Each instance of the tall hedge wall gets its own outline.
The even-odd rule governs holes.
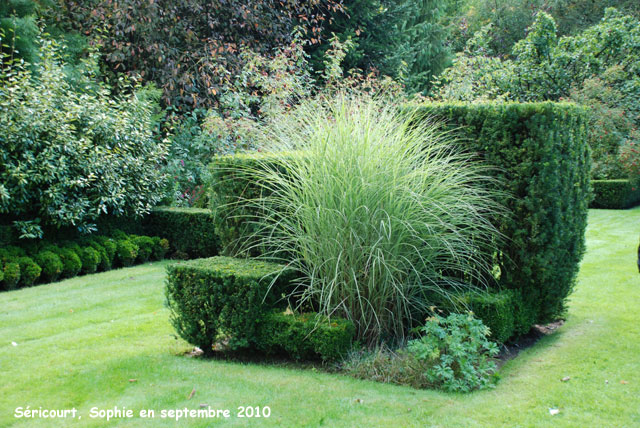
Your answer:
[[[509,196],[502,201],[511,211],[513,215],[494,219],[498,228],[508,239],[500,249],[498,261],[500,271],[499,286],[517,290],[523,301],[523,308],[532,324],[547,322],[562,313],[566,299],[573,287],[585,246],[584,236],[587,223],[587,212],[590,199],[590,155],[587,143],[587,123],[585,110],[569,103],[543,103],[429,104],[417,108],[418,117],[440,121],[460,135],[466,147],[479,154],[489,164],[499,168],[493,173],[504,183]]]

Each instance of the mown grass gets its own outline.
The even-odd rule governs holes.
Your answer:
[[[587,238],[588,250],[582,265],[578,285],[570,300],[567,323],[501,368],[502,380],[494,390],[458,395],[362,381],[323,372],[265,365],[196,359],[184,355],[190,346],[174,337],[163,302],[164,262],[77,278],[45,286],[0,293],[0,426],[195,426],[300,426],[541,427],[640,427],[640,325],[639,321],[640,277],[635,266],[635,250],[640,232],[640,208],[624,211],[591,210]],[[109,422],[88,417],[91,407],[125,406],[137,413],[141,409],[199,408],[201,403],[235,412],[237,406],[270,406],[272,416],[267,419],[185,420],[178,422],[166,420],[119,419]],[[78,408],[81,420],[20,420],[13,417],[15,407],[29,405],[33,408]],[[561,413],[551,417],[549,407],[558,407]],[[560,380],[570,375],[568,383]]]

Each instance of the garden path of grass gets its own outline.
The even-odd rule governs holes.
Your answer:
[[[465,395],[449,394],[355,380],[339,375],[283,367],[204,360],[183,356],[190,346],[174,337],[163,302],[164,262],[113,271],[17,291],[0,293],[0,427],[121,426],[126,427],[163,426],[208,426],[447,427],[640,427],[640,277],[635,266],[635,250],[640,232],[640,208],[624,211],[591,210],[587,238],[588,250],[582,265],[577,288],[571,299],[567,322],[555,332],[507,363],[501,370],[502,379],[495,389]],[[136,414],[141,409],[199,408],[201,402],[216,408],[229,408],[233,414],[238,406],[270,406],[272,415],[269,419],[183,420],[179,422],[165,420],[119,419],[109,422],[89,418],[89,409],[125,406]],[[77,408],[82,420],[26,420],[13,418],[14,408],[29,405],[33,408]],[[559,415],[550,416],[550,407],[559,407]],[[571,376],[569,382],[560,382],[564,376]]]

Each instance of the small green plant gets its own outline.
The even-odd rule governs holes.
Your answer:
[[[10,262],[5,264],[3,269],[4,275],[4,286],[5,290],[12,290],[16,288],[18,283],[20,279],[20,267],[18,263]]]
[[[16,260],[20,267],[20,282],[22,286],[27,287],[33,286],[40,276],[42,270],[40,266],[34,262],[33,258],[27,257],[21,257]]]
[[[471,313],[465,314],[452,314],[445,318],[436,315],[428,320],[425,325],[419,329],[423,336],[408,343],[407,349],[419,360],[429,364],[426,374],[427,379],[434,385],[451,392],[466,392],[476,389],[487,388],[493,386],[491,374],[496,371],[496,364],[490,359],[498,354],[498,346],[487,339],[490,331],[481,321],[473,317]]]
[[[154,242],[152,238],[147,236],[131,236],[131,242],[138,246],[138,252],[136,260],[137,263],[144,263],[148,261],[152,255],[154,247]]]
[[[100,256],[98,252],[93,248],[89,246],[81,248],[79,255],[82,262],[82,271],[86,274],[90,274],[96,272],[98,265],[100,261]]]
[[[138,246],[129,240],[125,239],[117,240],[117,257],[121,265],[125,267],[131,266],[135,261],[139,250]]]
[[[69,248],[59,248],[55,252],[60,258],[63,264],[63,269],[62,276],[66,278],[70,278],[75,276],[79,274],[82,269],[82,263],[81,259],[77,253],[73,249]]]
[[[41,274],[45,282],[54,282],[59,278],[63,271],[64,266],[59,256],[53,252],[48,250],[45,250],[35,255],[35,260],[42,269],[42,273]]]
[[[117,243],[113,239],[103,236],[99,236],[95,238],[98,243],[105,249],[108,258],[108,262],[109,268],[113,266],[115,260],[117,249]]]
[[[169,242],[167,239],[158,237],[152,237],[154,243],[152,251],[152,260],[162,260],[165,256],[169,248]]]
[[[98,252],[100,259],[98,266],[98,270],[105,271],[110,270],[112,266],[111,264],[111,260],[107,251],[105,247],[101,245],[95,240],[91,240],[88,244],[95,250]]]

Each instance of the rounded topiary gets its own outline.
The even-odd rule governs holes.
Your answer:
[[[5,264],[3,269],[4,277],[3,283],[6,290],[12,290],[16,288],[18,283],[20,279],[20,267],[18,263],[13,262],[9,262]]]
[[[100,261],[100,256],[98,252],[93,248],[89,246],[81,248],[79,255],[82,262],[82,273],[88,274],[95,273],[98,265]]]
[[[138,254],[138,246],[129,240],[117,240],[117,258],[120,265],[127,267],[133,265],[134,261],[135,261]]]
[[[169,249],[169,242],[167,239],[158,237],[152,237],[154,244],[152,254],[152,259],[156,260],[160,260],[164,258]]]
[[[90,240],[89,245],[97,251],[100,257],[100,260],[98,266],[98,270],[105,271],[111,269],[111,260],[104,246],[100,245],[96,240]]]
[[[82,268],[82,262],[78,254],[72,249],[67,247],[60,249],[56,252],[60,258],[63,264],[63,277],[68,278],[74,277],[79,274]]]
[[[57,280],[60,276],[63,271],[64,266],[59,256],[53,252],[48,250],[44,250],[35,255],[35,261],[42,269],[41,277],[47,282],[52,282]]]
[[[112,239],[104,236],[99,236],[94,239],[105,249],[108,259],[108,264],[110,269],[114,264],[115,258],[117,250],[117,246],[116,242]]]
[[[115,240],[128,240],[130,237],[124,232],[122,230],[116,229],[111,234]]]
[[[139,248],[136,260],[139,263],[143,263],[148,261],[153,253],[154,243],[153,239],[147,236],[135,236],[130,239]]]
[[[26,256],[25,252],[21,248],[13,246],[7,246],[0,248],[0,262],[7,263],[16,261],[14,260],[20,257]]]
[[[29,287],[34,285],[39,278],[42,270],[40,266],[31,258],[24,256],[26,257],[21,257],[16,260],[19,265],[20,269],[20,284],[25,287]]]

